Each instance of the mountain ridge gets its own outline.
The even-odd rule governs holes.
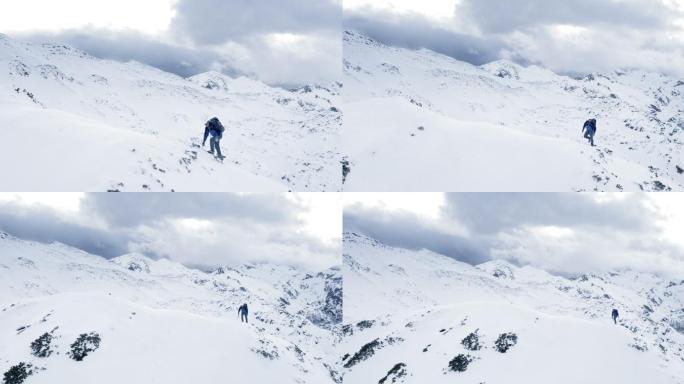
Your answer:
[[[477,66],[425,49],[416,51],[384,45],[356,32],[346,31],[344,35],[345,130],[341,145],[350,167],[344,190],[467,191],[666,191],[684,189],[683,127],[684,100],[680,97],[682,80],[662,74],[639,71],[617,71],[609,75],[592,73],[579,80],[533,66],[524,67],[505,60]],[[597,147],[590,147],[581,134],[582,124],[590,118],[598,118]]]
[[[143,191],[186,191],[299,190],[334,191],[340,189],[338,151],[335,144],[342,116],[336,107],[338,94],[334,87],[312,87],[313,93],[299,93],[271,87],[252,79],[220,77],[231,85],[231,89],[209,89],[197,79],[217,77],[217,73],[201,74],[193,79],[186,79],[140,63],[98,59],[65,45],[26,43],[4,37],[0,46],[0,99],[5,107],[0,112],[0,121],[6,128],[0,134],[1,142],[14,144],[3,149],[0,161],[5,164],[15,163],[0,183],[4,190]],[[218,164],[200,148],[204,122],[217,115],[227,128],[221,145],[228,158],[224,164]],[[25,138],[26,132],[42,138],[46,145],[37,146]],[[80,178],[73,178],[67,170],[80,172]],[[32,173],[34,178],[21,178],[21,173]]]
[[[300,383],[337,382],[336,361],[332,358],[341,319],[341,272],[338,266],[311,275],[296,268],[275,265],[237,266],[227,273],[205,273],[165,259],[153,260],[141,254],[127,254],[108,260],[59,243],[48,244],[20,239],[0,232],[0,336],[4,341],[0,347],[0,372],[6,372],[20,363],[29,364],[35,369],[28,382],[34,383],[62,381],[69,377],[87,381],[119,382],[123,380],[137,382],[163,377],[169,383],[182,382],[194,375],[208,383],[221,382],[226,375],[219,373],[228,365],[232,377]],[[96,334],[101,345],[77,364],[70,359],[78,334]],[[49,334],[51,356],[39,357],[32,355],[30,346],[39,336]],[[237,317],[237,307],[246,302],[250,308],[249,324],[240,323]],[[227,347],[230,351],[231,361],[226,363]],[[120,371],[119,364],[128,367]]]
[[[499,260],[472,266],[430,252],[401,249],[383,245],[367,235],[347,233],[344,237],[344,339],[340,346],[344,364],[344,379],[356,382],[378,381],[400,364],[402,374],[389,375],[396,383],[451,382],[458,379],[475,382],[597,383],[619,377],[618,381],[638,383],[642,380],[666,383],[684,383],[684,372],[681,368],[684,357],[684,282],[633,271],[587,274],[571,279],[546,273],[529,266],[521,267]],[[499,350],[508,335],[515,335],[515,341],[505,353]],[[621,313],[616,326],[610,319],[611,308],[618,308]],[[452,366],[465,367],[464,371],[452,370]],[[579,370],[567,370],[570,366],[583,368]]]

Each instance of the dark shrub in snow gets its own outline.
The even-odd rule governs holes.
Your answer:
[[[51,344],[52,340],[52,335],[46,332],[31,343],[31,349],[34,356],[43,358],[48,357],[52,354]]]
[[[344,159],[341,161],[342,167],[342,177],[343,175],[342,183],[344,184],[346,181],[346,179],[351,171],[350,163],[348,160]]]
[[[20,384],[24,382],[27,377],[33,374],[33,365],[26,363],[22,362],[14,366],[10,367],[10,369],[4,373],[3,384]]]
[[[512,333],[504,333],[499,336],[495,342],[495,348],[498,352],[502,353],[506,353],[509,349],[517,344],[518,339],[516,334]]]
[[[384,384],[386,381],[391,380],[390,383],[395,383],[407,374],[406,367],[406,363],[397,363],[393,368],[388,371],[387,375],[379,380],[377,384]]]
[[[265,358],[269,359],[270,360],[275,360],[279,358],[278,352],[274,350],[272,351],[268,351],[262,348],[256,348],[251,350]]]
[[[475,359],[469,355],[459,354],[449,362],[449,370],[456,372],[463,372],[467,370],[468,365]]]
[[[467,350],[474,351],[480,350],[482,346],[481,345],[479,341],[478,330],[475,330],[477,331],[471,333],[464,338],[461,343]]]
[[[75,342],[71,344],[70,349],[69,356],[73,359],[77,361],[81,361],[91,352],[96,351],[99,347],[101,339],[99,335],[94,332],[89,333],[91,334],[82,334],[77,338]]]
[[[375,321],[371,320],[365,320],[361,321],[356,324],[359,329],[361,330],[365,329],[370,328],[374,325]]]
[[[375,350],[382,347],[382,343],[379,339],[375,339],[361,347],[361,349],[352,356],[344,365],[345,368],[350,368],[358,363],[367,359],[375,354]]]

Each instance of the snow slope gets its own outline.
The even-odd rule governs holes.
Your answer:
[[[572,280],[529,267],[517,267],[504,261],[491,261],[474,267],[428,251],[415,251],[393,248],[357,233],[344,233],[344,339],[340,346],[343,356],[344,382],[375,383],[387,376],[386,383],[445,383],[450,382],[487,383],[651,383],[684,384],[684,281],[671,281],[652,275],[628,271],[599,275],[584,275]],[[515,334],[518,342],[503,354],[494,344],[501,334]],[[449,370],[449,362],[459,355],[469,356],[472,360],[462,372]],[[610,317],[612,307],[621,311],[617,326]],[[461,342],[473,332],[467,347]]]
[[[479,67],[427,50],[416,51],[386,46],[356,32],[346,31],[344,35],[344,131],[342,149],[350,168],[344,190],[461,191],[595,191],[682,190],[684,186],[684,96],[684,81],[663,75],[633,70],[604,74],[593,74],[582,79],[561,76],[539,67],[523,67],[507,61],[498,61]],[[581,134],[582,124],[590,117],[598,119],[597,147],[591,148]]]
[[[269,191],[273,190],[334,191],[341,189],[338,138],[341,116],[335,107],[339,94],[339,83],[329,87],[311,86],[291,91],[270,87],[258,81],[246,78],[234,79],[213,71],[185,79],[136,62],[123,63],[95,58],[68,46],[24,43],[0,34],[0,162],[3,166],[0,189],[6,191],[42,190],[79,191],[119,190],[124,191]],[[227,129],[222,142],[226,163],[221,165],[199,147],[205,121],[218,115]]]
[[[264,264],[220,268],[212,272],[203,272],[166,260],[152,260],[141,255],[127,255],[108,260],[59,244],[44,244],[20,240],[0,231],[0,372],[6,372],[21,362],[31,364],[35,370],[25,383],[86,382],[119,383],[225,383],[226,379],[249,382],[315,383],[337,382],[335,343],[339,338],[339,324],[341,320],[341,274],[338,267],[312,275],[289,267]],[[70,358],[71,345],[79,334],[97,333],[101,339],[100,347],[79,362]],[[45,333],[52,333],[52,355],[38,358],[31,353],[31,343]],[[244,301],[250,305],[249,325],[238,321],[237,309]]]

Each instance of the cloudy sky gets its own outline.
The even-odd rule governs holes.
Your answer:
[[[217,193],[183,194],[157,193],[143,194],[129,193],[125,194],[31,193],[26,194],[0,193],[0,229],[21,238],[45,242],[61,242],[110,259],[129,252],[139,252],[154,258],[167,258],[195,267],[209,268],[217,266],[266,261],[318,270],[340,263],[340,240],[342,229],[341,195],[334,193],[268,194],[239,194]]]
[[[412,48],[428,48],[477,65],[502,58],[514,60],[522,64],[538,64],[561,73],[578,74],[599,71],[610,71],[621,68],[636,68],[660,71],[684,76],[684,2],[679,0],[423,0],[344,0],[344,23],[346,28],[356,29],[388,44]]]
[[[342,18],[341,0],[143,0],[24,0],[20,1],[3,1],[0,17],[0,32],[11,36],[40,42],[51,41],[68,43],[96,56],[121,60],[136,60],[179,74],[184,77],[211,70],[219,70],[231,75],[242,74],[252,75],[270,84],[294,85],[331,82],[338,79],[340,73],[341,53],[340,33]]]
[[[565,275],[629,268],[643,271],[661,273],[677,278],[684,274],[684,193],[661,194],[495,193],[383,193],[379,194],[349,193],[344,196],[344,230],[367,234],[389,245],[411,249],[428,249],[473,264],[499,258],[521,265],[530,265]]]

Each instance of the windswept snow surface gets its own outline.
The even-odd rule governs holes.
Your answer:
[[[97,59],[68,46],[24,43],[0,34],[0,163],[2,167],[0,191],[102,191],[109,190],[132,191],[336,191],[341,189],[340,158],[338,147],[341,115],[336,106],[340,85],[335,83],[331,87],[309,86],[291,91],[267,86],[259,81],[242,77],[234,79],[215,72],[206,73],[185,79],[136,62],[124,63]],[[218,162],[200,146],[205,122],[213,116],[219,117],[227,129],[221,144],[226,159],[224,165]]]
[[[25,383],[209,383],[242,382],[265,383],[339,383],[335,345],[339,338],[342,304],[341,274],[339,267],[310,274],[288,267],[264,264],[220,268],[212,272],[203,272],[166,260],[152,260],[141,255],[127,255],[108,260],[59,244],[44,244],[20,240],[0,231],[0,374],[21,362],[32,364],[35,370]],[[68,354],[78,335],[96,332],[101,338],[100,347],[80,361],[72,360]],[[45,332],[52,334],[52,354],[46,358],[31,355],[30,344]],[[249,324],[240,323],[236,310],[244,301],[250,306]]]
[[[503,261],[491,261],[474,267],[428,251],[413,251],[389,247],[371,238],[355,233],[344,233],[344,339],[340,347],[343,354],[344,381],[355,383],[375,383],[387,376],[386,383],[544,383],[645,383],[684,384],[684,281],[671,281],[654,275],[628,271],[597,275],[585,275],[575,279],[562,278],[531,267],[518,267]],[[501,334],[515,334],[517,342],[502,354],[494,345]],[[472,359],[463,372],[449,370],[449,361],[462,354]],[[615,326],[610,316],[614,307],[621,313]],[[478,343],[461,343],[472,332]]]
[[[606,74],[593,74],[581,79],[575,79],[533,66],[526,68],[507,61],[498,61],[479,67],[427,50],[412,50],[386,46],[354,31],[344,33],[344,124],[342,149],[350,168],[344,190],[411,191],[654,191],[684,190],[684,81],[663,75],[633,70],[618,71]],[[590,117],[599,120],[595,147],[591,147],[581,135],[582,124]]]

